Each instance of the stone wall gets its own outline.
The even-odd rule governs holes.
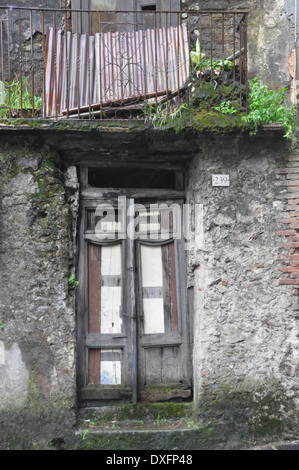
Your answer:
[[[286,165],[288,152],[281,138],[277,140],[266,135],[248,138],[227,136],[201,142],[201,151],[190,166],[189,201],[200,206],[193,249],[189,254],[190,280],[194,290],[194,367],[195,401],[199,404],[201,417],[207,412],[209,416],[222,414],[235,425],[242,423],[256,432],[268,427],[268,431],[289,431],[288,417],[298,424],[298,372],[299,368],[298,311],[298,298],[292,287],[279,285],[280,272],[277,257],[285,248],[279,248],[278,232],[280,225],[277,219],[282,213],[284,205],[281,195],[281,187],[277,185],[277,167]],[[230,177],[230,187],[212,187],[212,174],[224,174]],[[259,418],[252,404],[262,404],[258,411]],[[226,413],[228,409],[234,410],[229,417]],[[283,413],[276,415],[276,408]]]
[[[188,253],[189,269],[188,285],[193,301],[194,319],[193,324],[194,400],[199,416],[224,426],[229,423],[228,434],[248,432],[255,436],[292,436],[292,425],[298,424],[298,326],[299,304],[291,286],[277,284],[280,277],[277,255],[281,252],[277,232],[282,229],[277,220],[283,210],[276,169],[286,166],[288,149],[281,134],[262,134],[254,137],[239,133],[232,135],[202,135],[189,135],[196,154],[191,163],[187,180],[188,202],[198,206],[197,219],[192,222],[197,234]],[[76,220],[78,208],[78,186],[76,168],[72,165],[64,174],[53,128],[47,139],[29,128],[1,130],[0,169],[1,224],[0,229],[0,327],[0,405],[0,448],[28,448],[42,440],[61,439],[67,442],[75,428],[76,410],[76,318],[74,293],[68,284],[68,277],[74,271],[76,250]],[[294,17],[292,1],[260,2],[256,0],[250,4],[249,39],[249,72],[274,88],[288,85],[290,78],[288,62],[293,47]],[[246,8],[248,2],[193,2],[185,0],[184,8]],[[212,187],[211,174],[230,174],[230,187]]]
[[[6,445],[18,447],[28,436],[29,429],[39,440],[44,432],[52,433],[56,427],[66,430],[73,424],[76,401],[75,374],[75,315],[73,294],[69,290],[68,281],[71,259],[70,255],[72,219],[64,185],[64,176],[57,167],[56,155],[43,147],[38,139],[27,139],[21,133],[15,138],[7,136],[1,138],[0,163],[1,220],[0,255],[1,276],[0,299],[0,316],[3,327],[0,338],[0,447]],[[23,434],[23,425],[28,430]]]
[[[228,436],[240,433],[263,438],[270,436],[292,436],[292,424],[296,425],[298,417],[298,296],[293,295],[292,286],[278,284],[281,275],[276,255],[285,251],[280,247],[277,232],[281,228],[277,219],[282,216],[283,206],[277,171],[287,165],[289,151],[281,132],[263,133],[254,137],[243,134],[190,134],[196,155],[191,162],[187,179],[187,203],[198,207],[197,218],[192,220],[192,229],[196,233],[186,254],[188,261],[188,285],[193,305],[193,324],[194,402],[199,419],[217,424],[216,428]],[[44,440],[62,439],[65,444],[74,436],[76,415],[76,319],[74,293],[68,284],[68,277],[74,271],[76,247],[75,241],[78,204],[78,185],[76,167],[70,166],[64,174],[58,148],[49,133],[30,132],[26,130],[2,131],[0,170],[1,180],[1,293],[0,318],[4,328],[0,330],[0,391],[0,433],[2,448],[27,448]],[[229,174],[230,187],[213,187],[212,174]],[[157,139],[156,130],[151,137]]]

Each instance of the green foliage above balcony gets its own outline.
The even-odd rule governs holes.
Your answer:
[[[249,124],[253,128],[251,132],[252,134],[256,133],[260,125],[265,124],[278,123],[282,124],[286,132],[284,137],[293,141],[294,141],[297,130],[296,121],[296,110],[294,104],[290,107],[284,104],[287,97],[288,89],[286,88],[282,88],[277,92],[268,89],[267,85],[260,85],[258,80],[256,77],[249,81],[248,115],[243,117],[244,124]]]

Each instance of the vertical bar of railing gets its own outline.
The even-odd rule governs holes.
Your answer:
[[[90,84],[91,78],[91,72],[90,53],[90,12],[88,12],[87,15],[88,28],[87,35],[87,44],[88,64],[88,96],[89,116],[89,120],[91,120],[91,82]]]
[[[58,97],[57,78],[57,41],[56,22],[56,15],[54,10],[53,12],[53,20],[54,40],[54,88],[53,97],[55,97],[55,120],[57,120],[58,114],[57,105]]]
[[[7,35],[8,61],[8,83],[10,80],[11,73],[10,54],[10,26],[9,9],[7,9]],[[9,119],[11,116],[11,97],[10,86],[8,91],[9,95],[8,99],[9,113]]]
[[[242,48],[242,36],[243,32],[242,23],[242,19],[239,24],[240,37],[239,40],[240,51],[239,68],[240,78],[239,82],[240,88],[240,106],[242,106],[242,83],[243,67]]]
[[[189,87],[189,100],[191,103],[192,95],[191,85],[192,81],[192,73],[191,54],[191,22],[190,13],[188,13],[188,30],[189,54],[189,77],[188,81]]]
[[[145,13],[143,13],[143,29],[142,34],[143,52],[144,61],[143,59],[144,67],[144,74],[143,72],[144,78],[144,96],[145,108],[146,110],[147,92],[147,84],[146,65],[146,46],[145,41],[146,43],[145,28],[146,26]]]
[[[133,57],[131,57],[129,36],[128,32],[126,35],[125,33],[126,43],[126,54],[125,58],[126,64],[126,74],[128,79],[127,83],[125,87],[126,93],[126,97],[127,95],[128,92],[130,97],[132,94],[132,82],[131,69],[130,56],[132,61],[133,61]]]
[[[248,112],[248,48],[247,50],[248,46],[248,15],[249,14],[245,13],[245,34],[244,39],[245,67],[245,95],[246,105],[245,104],[246,111],[246,115]]]
[[[166,51],[166,82],[167,102],[167,116],[169,113],[169,50],[168,33],[169,15],[170,14],[166,13],[166,45],[165,43]]]
[[[65,11],[65,57],[66,77],[66,114],[68,120],[69,118],[69,59],[68,40],[68,24],[67,15]]]
[[[225,65],[224,61],[225,55],[225,40],[224,31],[224,27],[225,17],[223,12],[222,14],[222,69],[223,67],[222,74],[222,79],[224,82]]]
[[[136,70],[137,62],[138,64],[137,57],[137,34],[135,31],[133,34],[133,40],[132,47],[134,48],[133,55],[133,77],[134,93],[139,94],[141,94],[141,88],[139,88],[138,71]],[[141,86],[141,81],[140,84]]]
[[[3,23],[1,19],[0,22],[0,42],[1,66],[1,80],[3,83],[4,79],[4,51],[3,53],[4,46],[4,42],[3,27]],[[0,104],[2,104],[1,102]]]
[[[237,14],[233,13],[233,81],[235,85],[236,77],[236,60],[235,56],[236,52],[236,43],[235,45],[236,37],[235,31],[236,21],[236,15]]]
[[[102,38],[102,30],[101,19],[101,15],[99,12],[99,81],[100,105],[100,119],[104,118],[103,117],[103,111],[102,106],[103,102],[102,87],[102,47],[103,43]]]
[[[109,33],[109,47],[108,51],[110,51],[110,56],[109,61],[110,59],[111,77],[111,81],[109,84],[109,98],[112,102],[113,101],[114,89],[115,84],[114,73],[114,65],[113,42],[113,38],[112,34],[114,33]],[[116,44],[116,39],[115,41],[115,51],[117,47]],[[122,79],[122,70],[120,74],[120,75]],[[118,35],[118,40],[120,39],[120,35]],[[117,58],[117,54],[115,54],[115,59]]]
[[[125,52],[124,43],[124,32],[117,35],[118,42],[118,46],[120,65],[119,69],[120,75],[120,93],[121,99],[123,102],[125,95],[125,71],[124,50]],[[117,71],[115,77],[113,74],[112,89],[112,102],[116,97],[116,100],[119,96],[119,92],[117,80]],[[115,41],[115,48],[113,54],[113,42],[111,49],[112,54],[111,57],[113,64],[113,60],[117,61],[118,54],[116,40]],[[114,67],[111,68],[114,69]]]
[[[21,104],[20,102],[21,108],[20,110],[21,114],[21,118],[23,118],[23,77],[22,50],[21,28],[21,12],[19,8],[18,12],[18,16],[19,36],[19,60],[20,80],[20,96]],[[11,106],[9,105],[10,113],[11,111]],[[9,92],[10,94],[10,89]]]
[[[177,67],[178,91],[178,106],[179,108],[180,100],[180,15],[181,14],[177,13]]]
[[[42,13],[42,38],[43,58],[43,115],[45,118],[47,113],[46,96],[46,56],[45,37],[45,14],[43,10]]]
[[[154,12],[154,26],[155,48],[155,92],[156,110],[158,106],[158,70],[157,47],[157,14],[158,13]]]
[[[35,77],[34,76],[35,72],[34,67],[34,63],[33,34],[33,13],[31,8],[30,13],[30,31],[31,51],[31,78],[32,84],[31,82],[32,102],[32,118],[34,118],[35,108],[34,96],[35,92],[35,86],[34,81]]]
[[[202,61],[201,59],[202,57],[200,53],[199,66],[200,82],[200,88],[202,85]],[[199,30],[200,36],[200,49],[201,51],[202,43],[202,16],[200,13],[200,32]]]
[[[210,57],[211,75],[211,81],[212,83],[213,75],[213,15],[214,14],[210,13]]]
[[[76,16],[76,26],[77,46],[77,56],[76,61],[77,81],[77,101],[78,115],[78,119],[80,119],[80,67],[79,69],[80,61],[80,45],[79,38],[80,40],[79,31],[79,14],[77,11]]]

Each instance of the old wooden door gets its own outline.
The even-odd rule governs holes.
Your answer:
[[[184,242],[178,230],[181,216],[181,203],[170,201],[157,202],[126,200],[117,200],[84,202],[82,209],[80,264],[80,285],[78,293],[79,335],[79,394],[81,403],[92,403],[100,400],[157,401],[176,399],[186,399],[191,397],[191,370],[188,313],[186,291]]]

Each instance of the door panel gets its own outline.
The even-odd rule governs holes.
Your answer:
[[[176,232],[177,217],[170,216],[169,203],[159,206],[155,205],[146,215],[142,210],[142,204],[135,204],[131,210],[133,200],[127,201],[127,220],[123,216],[122,210],[114,199],[110,201],[115,207],[115,221],[109,219],[113,227],[120,227],[122,237],[97,239],[99,226],[107,233],[102,215],[97,215],[96,208],[107,201],[97,200],[92,203],[88,201],[84,202],[81,229],[80,271],[78,295],[79,322],[78,329],[81,355],[79,359],[79,395],[82,403],[92,405],[102,400],[122,400],[136,402],[140,400],[154,401],[191,398],[191,376],[187,305],[185,301],[185,289],[179,287],[186,285],[182,247],[182,241],[172,238]],[[130,228],[135,227],[138,235],[133,239],[131,235],[124,236],[124,227],[130,219]],[[152,229],[154,234],[154,240],[146,240],[145,236]],[[139,215],[138,224],[134,218],[134,213]]]
[[[179,347],[169,347],[159,348],[145,349],[145,380],[147,384],[169,384],[173,383],[178,384],[181,380],[181,361]]]
[[[140,311],[138,328],[139,346],[139,399],[153,401],[172,399],[174,391],[176,398],[184,398],[191,396],[190,377],[188,373],[183,373],[183,367],[188,367],[188,360],[187,351],[183,345],[188,341],[187,336],[186,314],[177,292],[177,275],[178,259],[176,252],[178,248],[176,240],[171,240],[167,243],[144,244],[139,241],[138,254],[140,265],[140,291],[142,295],[142,302],[138,302]]]

